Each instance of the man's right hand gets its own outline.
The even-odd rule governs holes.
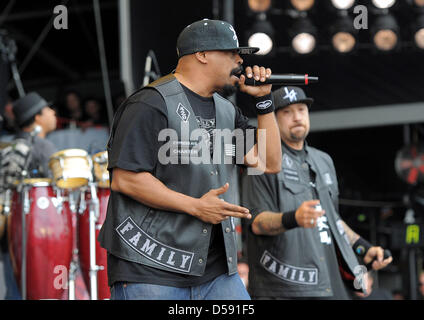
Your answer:
[[[228,191],[229,185],[227,182],[225,185],[217,189],[212,189],[201,197],[200,199],[196,199],[194,206],[191,210],[190,214],[207,223],[217,224],[227,219],[231,216],[238,218],[245,218],[250,219],[251,215],[248,209],[237,205],[231,204],[218,197]]]
[[[319,204],[321,202],[318,200],[309,200],[311,201],[306,201],[302,203],[300,207],[296,210],[295,217],[297,224],[301,227],[308,228],[312,228],[316,226],[318,218],[325,214],[325,210],[317,210],[316,211],[315,206]]]

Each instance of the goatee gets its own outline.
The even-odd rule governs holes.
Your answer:
[[[238,88],[238,82],[236,85],[232,85],[228,84],[224,85],[219,91],[218,89],[218,94],[219,94],[225,98],[227,98],[231,96],[237,92]]]
[[[290,133],[290,135],[291,141],[296,142],[300,142],[305,140],[308,134],[308,132],[305,132],[305,134],[299,135],[293,134],[295,133]]]

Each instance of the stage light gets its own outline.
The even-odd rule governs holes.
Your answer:
[[[346,32],[339,32],[332,36],[332,43],[335,50],[341,53],[347,53],[352,51],[355,46],[356,42],[356,40],[354,36],[350,33]]]
[[[248,0],[248,5],[250,9],[251,10],[255,12],[264,12],[268,10],[271,6],[271,0]]]
[[[274,30],[270,22],[265,20],[258,20],[251,28],[248,33],[248,42],[249,46],[255,47],[259,47],[261,49],[255,54],[262,55],[267,55],[272,51],[274,42],[273,37],[274,39]]]
[[[255,54],[261,55],[265,55],[267,54],[272,50],[273,46],[273,41],[270,36],[265,33],[259,32],[251,35],[248,40],[248,45],[252,47],[258,47],[261,49]]]
[[[420,49],[424,49],[424,28],[422,28],[415,33],[414,38],[416,44]]]
[[[290,0],[291,5],[297,10],[300,11],[306,11],[312,8],[315,2],[314,0]]]
[[[424,0],[414,0],[414,4],[418,7],[424,7]]]
[[[297,53],[302,54],[308,54],[314,51],[317,42],[316,38],[317,30],[308,18],[301,18],[296,20],[289,32],[291,39],[291,43],[292,47]]]
[[[338,19],[333,25],[330,31],[331,35],[331,39],[333,47],[337,52],[342,53],[346,53],[351,52],[354,48],[356,44],[356,38],[357,30],[353,26],[353,21],[350,17],[346,16]]]
[[[392,30],[380,30],[375,34],[374,38],[374,42],[376,46],[379,50],[385,51],[389,51],[393,49],[396,45],[398,40],[397,37],[396,33]]]
[[[295,51],[300,54],[308,54],[312,52],[315,48],[316,44],[316,39],[312,34],[306,33],[300,33],[293,38],[292,42],[292,46]]]
[[[374,5],[376,7],[380,9],[387,9],[393,6],[396,2],[396,0],[372,0],[372,2]]]
[[[394,17],[390,15],[382,15],[377,18],[372,28],[372,33],[371,31],[373,41],[378,50],[385,51],[389,51],[393,50],[396,46],[399,40],[399,28],[397,23]]]
[[[345,10],[346,10],[352,7],[355,2],[355,0],[331,0],[331,1],[333,5],[336,9]]]
[[[420,15],[417,19],[415,23],[413,28],[414,36],[414,40],[417,47],[421,49],[424,49],[424,15]]]

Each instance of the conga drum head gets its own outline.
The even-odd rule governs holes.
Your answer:
[[[52,179],[48,178],[28,178],[21,181],[17,180],[14,183],[15,187],[16,186],[20,184],[27,186],[33,186],[35,187],[40,186],[38,187],[46,186],[50,186],[52,183]]]
[[[66,149],[55,153],[50,157],[49,166],[53,174],[53,179],[56,186],[62,189],[71,189],[83,187],[88,184],[92,177],[90,164],[87,152],[81,149]]]

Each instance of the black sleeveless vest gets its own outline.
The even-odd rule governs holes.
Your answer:
[[[107,216],[99,235],[100,244],[110,253],[122,259],[168,271],[199,276],[204,273],[207,260],[212,225],[204,222],[186,213],[180,213],[154,209],[112,190],[108,205]],[[174,76],[170,74],[150,84],[149,87],[158,91],[166,102],[167,111],[168,129],[160,133],[158,139],[165,142],[160,149],[158,156],[158,163],[153,175],[170,189],[198,199],[212,189],[221,187],[227,182],[233,180],[236,168],[224,150],[231,142],[231,137],[226,137],[214,143],[214,159],[210,159],[209,147],[205,146],[203,136],[207,131],[199,128],[193,111],[183,89]],[[220,132],[232,132],[235,128],[235,109],[231,103],[215,93],[213,97],[216,110],[216,129]],[[221,222],[229,275],[237,272],[237,252],[235,230],[232,218]],[[236,198],[230,184],[230,190],[220,197],[233,204]],[[198,163],[190,158],[197,154],[201,154],[203,160],[211,160]],[[113,140],[114,130],[112,130],[107,148],[113,148]],[[199,149],[206,152],[197,153]]]

